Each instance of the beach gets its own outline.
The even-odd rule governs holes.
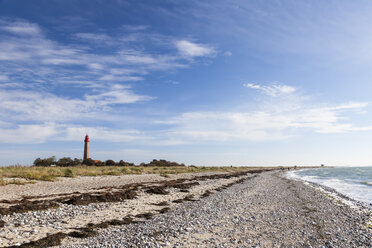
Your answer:
[[[0,187],[1,214],[0,241],[1,247],[162,247],[371,247],[372,234],[371,227],[371,208],[343,201],[341,196],[335,196],[315,185],[287,178],[281,170],[256,170],[248,172],[222,173],[200,173],[172,175],[167,179],[158,175],[139,175],[67,178],[56,182],[43,182],[39,185],[45,189],[42,193],[37,183],[32,185],[9,185]]]

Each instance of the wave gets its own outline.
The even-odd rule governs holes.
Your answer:
[[[336,171],[338,168],[332,172],[331,168],[327,168],[327,171],[322,171],[323,169],[308,169],[288,172],[287,175],[290,178],[298,179],[319,184],[333,189],[340,193],[349,197],[355,200],[367,203],[372,204],[372,180],[365,180],[365,179],[369,178],[363,178],[364,180],[360,180],[360,176],[356,176],[362,171],[353,169],[346,173],[345,169]]]
[[[372,186],[372,182],[367,182],[363,181],[359,183],[366,185],[371,186]]]

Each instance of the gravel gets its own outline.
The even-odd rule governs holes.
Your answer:
[[[185,192],[178,188],[168,188],[169,194],[165,195],[161,195],[145,193],[146,188],[138,190],[138,194],[135,199],[125,200],[121,202],[109,202],[91,203],[87,205],[76,205],[60,204],[58,208],[51,208],[51,209],[6,215],[0,216],[3,227],[0,227],[0,246],[6,246],[22,244],[42,239],[49,235],[56,234],[61,232],[66,234],[79,228],[84,228],[90,223],[96,224],[103,223],[108,220],[119,220],[130,215],[144,214],[148,212],[156,213],[165,207],[163,206],[157,206],[158,203],[164,202],[171,207],[177,204],[171,202],[180,199],[191,199],[190,196],[193,195],[197,197],[205,193],[205,191],[224,186],[239,180],[239,176],[238,178],[220,179],[211,179],[200,181],[200,183],[191,185],[192,187]],[[245,178],[252,177],[249,173]],[[206,175],[204,173],[197,176]]]
[[[353,208],[337,201],[329,195],[312,186],[283,177],[280,172],[266,172],[226,189],[194,202],[184,202],[171,207],[168,213],[156,215],[152,220],[143,220],[139,223],[100,229],[97,236],[84,239],[66,238],[61,247],[188,247],[372,247],[372,232],[367,227],[372,210],[365,208]]]

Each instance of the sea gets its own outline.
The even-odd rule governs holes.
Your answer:
[[[340,193],[352,199],[369,204],[372,204],[372,167],[323,167],[319,168],[303,169],[293,171],[289,171],[287,174],[288,177],[293,178],[315,183],[331,188]]]

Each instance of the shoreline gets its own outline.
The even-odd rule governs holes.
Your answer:
[[[333,188],[323,185],[313,182],[311,182],[303,180],[304,182],[309,184],[316,188],[318,188],[324,190],[324,192],[328,193],[332,195],[332,197],[335,197],[335,200],[340,200],[349,205],[361,211],[361,210],[365,209],[372,210],[372,204],[354,199],[340,192]]]
[[[0,216],[4,223],[4,227],[0,227],[0,247],[93,247],[258,247],[268,247],[319,246],[330,247],[335,246],[368,247],[372,238],[372,229],[367,227],[371,210],[357,211],[346,204],[340,204],[312,185],[286,177],[282,171],[257,171],[253,173],[222,173],[198,174],[158,181],[149,181],[131,185],[121,184],[104,188],[79,195],[63,195],[67,198],[60,201],[55,197],[48,200],[58,202],[58,207]],[[126,198],[114,198],[124,194]]]
[[[289,179],[301,182],[322,190],[327,193],[332,194],[330,195],[336,199],[334,200],[340,200],[347,204],[359,209],[363,209],[365,208],[369,210],[372,210],[372,203],[365,202],[355,199],[344,194],[331,187],[323,185],[319,183],[308,181],[298,177],[289,176],[288,173],[289,172],[285,172],[284,171],[283,176]],[[299,169],[302,170],[304,169]]]

